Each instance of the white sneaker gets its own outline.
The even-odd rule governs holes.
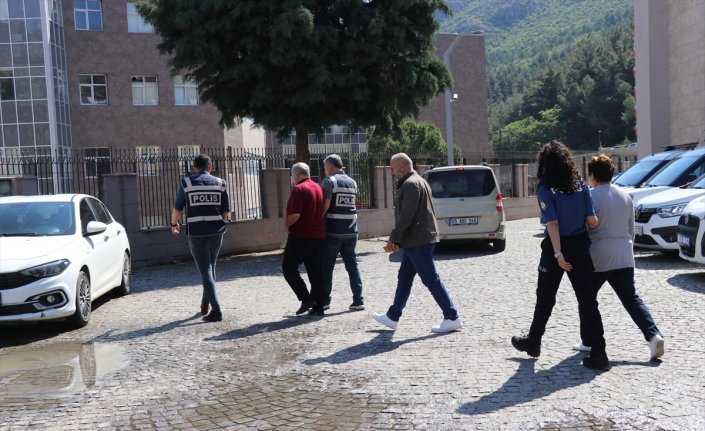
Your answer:
[[[590,352],[591,350],[591,346],[586,346],[581,342],[577,344],[574,344],[572,347],[573,350],[583,352]]]
[[[651,359],[659,358],[659,357],[663,356],[664,352],[664,338],[659,334],[655,334],[651,339],[648,344],[650,349]]]
[[[455,320],[444,319],[436,326],[432,327],[431,331],[435,333],[445,333],[461,329],[463,325],[461,320],[459,317]]]
[[[397,329],[398,322],[392,320],[388,317],[386,313],[373,313],[372,315],[373,319],[382,324],[393,330]]]

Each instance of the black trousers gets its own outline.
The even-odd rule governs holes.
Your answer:
[[[324,239],[311,239],[294,237],[290,235],[288,238],[284,253],[282,265],[283,274],[287,282],[297,296],[298,300],[307,302],[314,301],[318,304],[325,304],[327,296],[324,291],[323,272],[323,251]],[[305,266],[309,281],[311,285],[311,289],[310,294],[306,284],[299,272],[299,266],[302,262]]]
[[[587,233],[571,236],[561,237],[561,250],[566,261],[572,265],[572,269],[568,275],[577,299],[579,316],[585,336],[592,347],[591,355],[598,355],[605,351],[605,344],[603,327],[597,301],[597,291],[594,287],[593,276],[594,269],[589,253],[590,241]],[[540,340],[544,333],[556,301],[556,296],[560,283],[565,271],[559,266],[551,244],[550,238],[546,237],[541,244],[542,251],[538,271],[537,300],[529,335],[533,339]]]

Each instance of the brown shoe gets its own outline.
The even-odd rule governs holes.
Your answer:
[[[202,320],[208,322],[215,322],[222,321],[222,314],[220,311],[210,310],[212,311],[208,314],[202,317]]]

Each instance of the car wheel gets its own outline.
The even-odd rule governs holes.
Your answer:
[[[502,240],[496,239],[497,240],[493,240],[493,247],[496,251],[501,252],[505,250],[506,246],[506,239]]]
[[[131,291],[131,259],[129,253],[125,252],[123,257],[122,276],[121,283],[115,292],[120,296],[128,295]]]
[[[75,327],[84,327],[89,321],[91,313],[91,291],[90,280],[85,271],[80,271],[76,284],[76,301],[75,299],[76,310],[72,318],[72,322]]]

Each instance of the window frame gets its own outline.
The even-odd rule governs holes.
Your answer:
[[[161,176],[163,171],[162,166],[162,150],[161,146],[147,145],[145,146],[138,146],[135,148],[137,157],[136,164],[136,169],[138,176],[149,177]]]
[[[108,89],[107,75],[103,74],[79,74],[79,101],[80,105],[85,106],[105,106],[109,104]],[[105,87],[105,101],[102,103],[84,103],[82,93],[82,88],[90,88],[91,94],[91,99],[95,101],[95,87]],[[101,77],[105,80],[103,84],[97,84],[93,81],[95,77]],[[81,77],[90,77],[91,84],[81,83]]]
[[[196,83],[190,80],[186,80],[182,75],[177,75],[173,77],[174,85],[174,100],[176,106],[200,106],[200,95],[198,91],[198,87]],[[189,103],[190,99],[188,93],[191,89],[195,94],[195,103]],[[184,103],[179,103],[177,95],[177,91],[183,91],[183,97]]]
[[[74,0],[73,5],[74,28],[78,31],[104,31],[102,0]],[[98,12],[100,17],[100,28],[91,28],[89,17],[89,14]],[[76,17],[80,14],[83,15],[86,26],[86,28],[79,28],[79,21]],[[90,8],[89,5],[95,5],[96,3],[99,7],[98,9]],[[84,7],[78,7],[79,2],[83,3]]]
[[[98,178],[99,175],[112,174],[112,164],[111,166],[112,155],[110,147],[87,147],[83,148],[84,174],[84,178]],[[92,171],[96,175],[89,175],[89,162],[93,165]],[[107,156],[99,154],[99,150],[107,150]],[[107,166],[107,172],[100,168]],[[88,154],[89,151],[93,151],[95,154]],[[102,163],[102,161],[107,161],[107,163]]]
[[[128,33],[135,33],[152,34],[154,33],[154,29],[152,25],[146,22],[136,9],[135,2],[131,1],[126,2],[127,22]],[[131,29],[131,24],[130,26],[131,19],[136,19],[136,29]]]
[[[157,75],[133,75],[131,78],[132,100],[133,106],[159,106],[159,81]],[[153,103],[147,103],[147,89],[153,87],[156,91],[156,98]],[[140,89],[141,91],[142,103],[136,103],[135,96],[135,89]],[[147,81],[148,78],[153,78],[155,82]]]

